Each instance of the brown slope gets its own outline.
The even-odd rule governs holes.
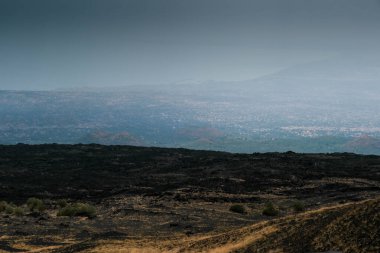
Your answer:
[[[246,227],[223,233],[189,237],[176,237],[174,234],[172,238],[148,238],[136,240],[130,239],[119,241],[99,241],[96,246],[83,252],[133,252],[137,253],[148,252],[201,252],[216,253],[239,252],[243,253],[264,252],[290,252],[295,253],[300,252],[363,252],[376,253],[380,252],[380,199],[327,207],[282,218],[262,222]]]
[[[271,250],[275,252],[323,252],[327,251],[350,252],[380,252],[380,200],[373,200],[354,204],[342,205],[329,208],[324,208],[297,216],[278,220],[274,225],[276,231],[268,236],[264,239],[260,239],[238,250],[237,252],[270,252]]]

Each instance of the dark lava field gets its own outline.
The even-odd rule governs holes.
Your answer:
[[[216,243],[210,242],[197,250],[191,248],[195,241],[204,240],[204,236],[214,236],[219,233],[226,233],[264,222],[275,222],[297,215],[312,215],[319,210],[348,210],[349,205],[377,199],[380,195],[380,157],[359,155],[347,153],[321,154],[272,153],[236,154],[220,152],[124,146],[80,145],[20,145],[0,146],[0,200],[18,210],[13,212],[0,209],[0,252],[114,252],[145,252],[233,252],[237,250],[250,253],[249,247],[257,249],[251,252],[270,252],[252,245],[254,238],[247,232],[243,233],[251,238],[237,244],[237,239],[220,240]],[[89,204],[95,209],[93,215],[59,215],[63,207],[76,203]],[[319,249],[336,249],[345,252],[365,252],[358,250],[349,251],[332,244],[327,246],[316,239],[295,252]],[[36,212],[26,204],[31,197],[43,201],[44,208]],[[374,253],[380,245],[372,241],[361,248]],[[181,248],[173,241],[192,241],[187,248]],[[371,212],[380,205],[371,203]],[[279,243],[283,246],[281,252],[287,252],[284,242]],[[379,224],[377,219],[366,222]],[[211,245],[218,246],[218,251],[214,251]],[[129,247],[122,246],[127,240]],[[111,250],[106,247],[112,242]],[[320,242],[318,247],[314,245],[316,241]],[[269,207],[273,212],[265,212]],[[229,246],[234,241],[237,246]],[[370,235],[376,237],[377,231]],[[265,231],[271,231],[268,226]]]

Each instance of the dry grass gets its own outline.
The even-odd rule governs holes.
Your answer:
[[[307,239],[309,235],[312,240],[318,240],[320,234],[313,234],[307,235],[308,231],[313,231],[320,227],[306,227],[312,224],[323,224],[329,220],[328,217],[336,221],[340,224],[345,214],[350,211],[364,206],[363,210],[367,210],[366,205],[370,206],[373,203],[379,203],[380,201],[366,201],[355,203],[342,204],[318,209],[306,212],[302,214],[288,216],[270,221],[260,222],[256,224],[228,232],[210,235],[186,237],[177,237],[167,240],[163,239],[161,240],[157,239],[114,241],[100,241],[97,247],[83,251],[89,253],[111,252],[130,253],[146,253],[167,252],[171,253],[188,252],[220,253],[235,252],[256,252],[253,246],[258,245],[266,250],[259,252],[291,252],[286,247],[292,243],[287,240],[299,240],[296,236],[300,230]],[[355,216],[356,211],[351,211],[351,216]],[[296,250],[293,252],[302,252],[302,250]],[[358,250],[353,252],[362,252]],[[326,219],[326,221],[321,220]]]
[[[380,199],[321,207],[318,209],[260,222],[244,227],[222,232],[215,232],[186,236],[180,232],[174,233],[169,236],[157,236],[143,237],[139,236],[119,238],[101,238],[92,240],[89,247],[78,250],[69,250],[70,247],[84,243],[79,240],[59,237],[42,238],[52,242],[66,243],[65,245],[41,246],[30,244],[32,238],[26,237],[18,237],[14,239],[9,236],[1,236],[0,240],[11,242],[9,246],[27,252],[44,253],[53,252],[64,253],[71,252],[94,253],[152,253],[161,252],[176,253],[189,252],[212,253],[243,252],[247,253],[254,252],[306,252],[336,250],[344,252],[380,252],[380,239],[377,239],[380,232]]]
[[[344,252],[380,252],[380,243],[377,237],[379,232],[380,216],[380,199],[349,203],[325,207],[299,214],[293,214],[288,216],[261,222],[241,228],[225,232],[188,236],[178,233],[169,237],[130,237],[126,239],[99,239],[94,241],[89,248],[79,251],[85,253],[153,253],[163,252],[174,253],[196,252],[205,253],[250,252],[291,252],[326,251],[332,249]],[[65,246],[34,246],[27,242],[32,238],[25,238],[13,241],[11,237],[1,237],[1,239],[11,242],[10,246],[28,252],[48,253],[60,248],[65,252],[75,252],[73,251],[64,251],[65,247],[80,244],[80,241],[63,240],[62,238],[48,238],[56,242],[66,242]],[[373,245],[365,245],[367,238],[371,238]]]

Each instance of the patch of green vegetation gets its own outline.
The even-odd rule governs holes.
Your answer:
[[[67,206],[68,204],[66,200],[65,199],[61,199],[57,201],[57,205],[61,208],[63,208]]]
[[[21,216],[25,215],[25,211],[23,207],[17,206],[16,205],[12,203],[8,203],[5,201],[0,201],[0,213],[5,212],[7,214],[12,215]]]
[[[42,200],[41,200],[37,198],[29,198],[26,203],[30,211],[35,212],[41,212],[45,210],[45,206]]]
[[[8,214],[13,214],[14,212],[15,207],[11,205],[8,204],[5,208],[5,212]]]
[[[6,201],[1,201],[0,204],[0,213],[3,212],[5,212],[7,214],[14,214],[14,212],[17,207],[17,206],[11,203],[7,203]]]
[[[265,207],[262,212],[263,215],[270,216],[276,216],[280,213],[279,212],[272,203],[267,203]]]
[[[303,212],[305,209],[304,203],[300,201],[296,200],[298,201],[293,202],[292,207],[292,209],[296,212]]]
[[[246,212],[246,208],[242,205],[238,205],[239,204],[235,205],[232,205],[229,210],[232,212],[243,214],[247,213]]]
[[[5,201],[0,201],[0,213],[5,211],[7,206],[8,206],[8,203]]]
[[[13,214],[17,216],[21,216],[25,215],[25,212],[23,208],[21,207],[15,207],[13,210]]]
[[[96,208],[93,206],[89,204],[83,203],[73,203],[75,204],[68,205],[59,210],[59,211],[57,214],[57,216],[67,216],[71,217],[76,216],[81,216],[90,218],[94,218],[96,215]]]

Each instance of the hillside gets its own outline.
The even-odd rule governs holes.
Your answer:
[[[147,239],[143,242],[130,239],[125,241],[116,240],[106,241],[99,241],[94,247],[83,252],[112,252],[116,250],[120,252],[198,252],[221,253],[228,252],[245,253],[268,252],[333,252],[368,252],[380,252],[380,199],[367,201],[333,206],[306,212],[302,214],[288,216],[283,218],[260,222],[255,224],[227,232],[215,234],[208,236],[201,236],[190,238],[178,238],[171,240],[154,241]]]
[[[0,252],[95,252],[229,252],[233,250],[240,252],[306,252],[334,250],[345,252],[378,252],[379,225],[380,157],[359,155],[347,153],[321,154],[273,153],[236,154],[222,152],[125,146],[79,145],[20,145],[0,146],[0,202],[0,217]],[[39,199],[45,208],[30,209],[30,197],[38,208]],[[83,208],[79,213],[65,214],[78,206]]]

